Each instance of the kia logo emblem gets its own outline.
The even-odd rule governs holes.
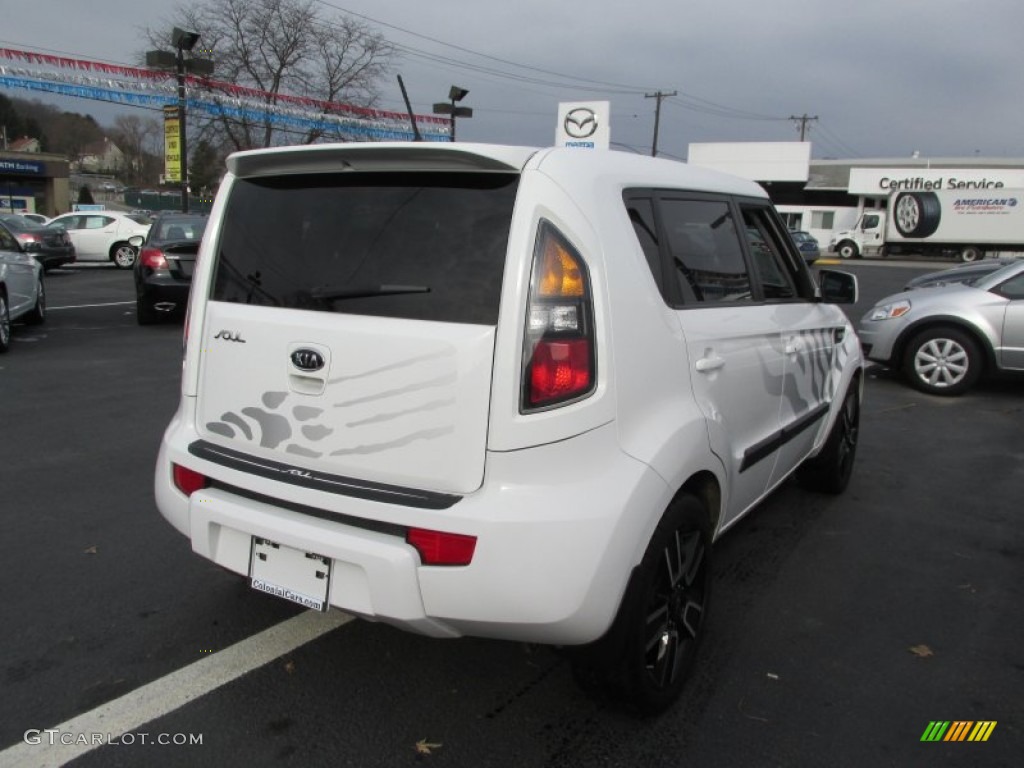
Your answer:
[[[307,372],[312,372],[317,371],[323,368],[325,363],[323,356],[318,352],[314,350],[306,348],[302,348],[296,350],[291,353],[290,358],[293,365],[300,370]]]
[[[593,110],[584,107],[580,107],[569,111],[564,119],[563,126],[566,133],[571,137],[577,139],[583,139],[591,137],[597,130],[598,126],[597,117]]]

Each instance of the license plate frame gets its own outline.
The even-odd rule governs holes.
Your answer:
[[[249,569],[249,582],[252,589],[284,599],[310,609],[325,612],[329,609],[329,591],[332,561],[328,557],[315,553],[307,552],[280,544],[259,536],[252,536]]]

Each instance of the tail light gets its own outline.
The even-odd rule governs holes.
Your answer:
[[[424,565],[439,565],[462,566],[470,564],[475,551],[476,537],[467,535],[443,532],[417,528],[410,528],[407,534],[406,541],[417,550]]]
[[[151,247],[146,247],[141,250],[139,256],[140,266],[156,270],[164,270],[168,269],[168,263],[163,253],[160,249]]]
[[[42,243],[44,238],[28,233],[18,233],[16,236],[17,240],[23,244],[36,243]]]
[[[209,486],[209,479],[200,473],[180,465],[176,464],[172,464],[172,474],[174,485],[183,493],[187,496],[191,496],[195,492]]]
[[[593,328],[591,291],[586,265],[578,252],[552,224],[543,220],[539,229],[533,264],[524,340],[521,409],[524,413],[579,399],[593,391],[596,383],[596,357]]]

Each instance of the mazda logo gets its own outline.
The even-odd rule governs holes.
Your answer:
[[[597,117],[593,110],[585,107],[580,107],[569,111],[564,119],[563,126],[566,134],[575,139],[583,139],[588,138],[594,134],[598,127]]]
[[[323,356],[318,352],[314,350],[305,348],[295,350],[291,353],[290,358],[293,365],[300,370],[307,372],[312,372],[317,371],[323,368],[325,363]]]

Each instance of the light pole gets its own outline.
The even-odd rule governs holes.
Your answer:
[[[187,31],[174,26],[171,36],[171,42],[175,49],[174,54],[163,51],[150,51],[146,53],[146,62],[148,66],[174,70],[176,74],[178,103],[177,108],[178,117],[179,169],[181,192],[181,212],[189,212],[189,197],[186,110],[186,72],[209,76],[213,71],[213,61],[191,57],[186,59],[184,53],[192,51],[201,36],[198,32]]]
[[[456,103],[462,100],[470,92],[466,89],[454,85],[450,87],[449,96],[449,102],[441,102],[433,104],[433,113],[438,114],[446,114],[450,115],[450,121],[451,141],[454,142],[456,137],[456,117],[463,117],[470,118],[474,115],[472,108],[466,107],[457,107]]]
[[[186,107],[185,72],[185,65],[184,52],[192,50],[199,39],[199,33],[189,32],[174,26],[172,33],[172,42],[176,50],[176,73],[177,79],[180,155],[181,199],[182,212],[188,213],[189,209],[189,191],[187,165]]]

